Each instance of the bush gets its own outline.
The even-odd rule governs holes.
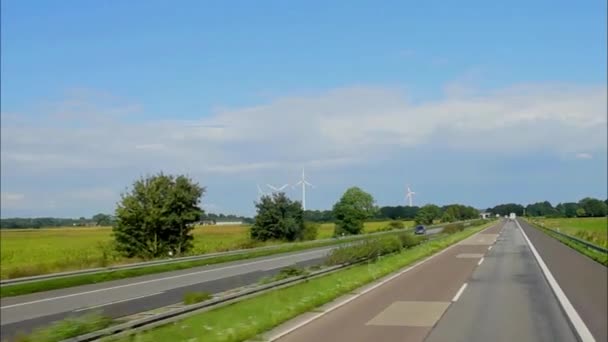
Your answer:
[[[316,240],[318,233],[319,227],[320,225],[316,223],[310,222],[305,222],[304,224],[304,228],[301,235],[301,240],[305,241]]]
[[[415,236],[408,232],[406,233],[402,233],[397,236],[399,239],[403,248],[410,248],[420,244],[421,243],[428,238],[425,236]]]
[[[95,312],[78,317],[70,317],[54,323],[47,327],[41,328],[26,336],[18,336],[16,341],[25,342],[43,342],[60,341],[102,329],[112,325],[112,320]]]
[[[364,260],[376,260],[379,256],[400,251],[402,247],[402,241],[396,236],[386,236],[379,238],[369,239],[347,246],[340,247],[333,250],[332,251],[326,260],[326,264],[331,265],[335,265],[349,263],[353,263]]]
[[[394,220],[389,223],[388,226],[391,229],[389,230],[396,229],[404,229],[405,227],[404,223],[402,221],[398,220]]]
[[[449,224],[444,227],[442,231],[443,234],[453,234],[464,230],[464,225],[461,223],[452,223],[454,224]]]
[[[189,292],[184,294],[183,301],[184,304],[189,305],[199,303],[208,300],[212,298],[212,295],[206,292]]]

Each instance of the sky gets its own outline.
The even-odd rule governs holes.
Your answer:
[[[330,209],[348,187],[357,185],[374,196],[378,205],[404,205],[406,184],[415,192],[414,205],[461,203],[485,209],[506,202],[575,201],[587,196],[607,198],[607,1],[331,1],[67,1],[4,0],[1,4],[1,216],[89,217],[98,212],[112,213],[121,196],[136,179],[161,172],[187,175],[207,189],[201,204],[209,212],[254,215],[259,186],[268,191],[267,185],[294,184],[304,170],[312,188],[307,188],[307,209]],[[301,188],[288,188],[287,195],[300,200]]]

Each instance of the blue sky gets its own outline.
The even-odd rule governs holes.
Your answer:
[[[1,111],[2,115],[2,216],[89,216],[100,211],[111,212],[122,191],[138,176],[161,171],[189,174],[209,190],[203,201],[207,210],[252,215],[257,183],[293,183],[304,166],[315,188],[309,191],[308,208],[328,209],[348,186],[359,185],[374,195],[380,205],[402,204],[405,184],[412,184],[418,204],[462,202],[482,208],[506,201],[529,202],[547,199],[555,202],[581,199],[585,196],[606,197],[606,39],[606,2],[516,1],[497,3],[482,1],[456,2],[290,1],[240,2],[184,1],[2,1]],[[299,192],[290,189],[289,195],[299,199]]]

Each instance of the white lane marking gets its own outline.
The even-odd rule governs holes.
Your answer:
[[[314,251],[293,255],[284,256],[252,262],[218,268],[194,272],[162,278],[158,278],[139,282],[122,285],[106,288],[77,293],[55,297],[48,298],[27,302],[9,305],[0,307],[0,310],[16,307],[61,299],[84,295],[89,294],[96,293],[134,286],[150,283],[167,280],[180,278],[200,274],[206,273],[241,267],[255,264],[268,262],[296,256],[300,256],[322,252],[326,250],[318,250]]]
[[[488,249],[489,252],[491,250],[493,246],[489,246]]]
[[[381,286],[403,274],[417,267],[459,245],[467,239],[464,239],[457,243],[450,246],[435,254],[430,256],[407,268],[381,281],[375,285],[370,287],[354,296],[333,305],[328,309],[301,322],[285,330],[279,332],[267,338],[267,342],[272,342],[300,328],[329,313],[334,310],[339,308],[369,292]],[[493,227],[493,225],[475,234],[473,236]]]
[[[452,300],[452,302],[456,302],[460,297],[461,295],[464,291],[467,286],[467,283],[464,283],[456,294]]]
[[[479,260],[478,265],[481,265],[484,260],[484,257],[483,257]]]
[[[87,310],[101,307],[116,304],[118,303],[130,301],[143,298],[152,296],[164,293],[164,290],[163,292],[159,292],[151,294],[135,297],[117,301],[115,301],[103,304],[93,306],[89,307],[85,307],[72,311],[74,312],[78,312]]]
[[[579,336],[583,342],[594,342],[595,340],[585,324],[553,276],[534,246],[517,220],[515,220],[517,225],[529,246],[550,286],[563,309]]]

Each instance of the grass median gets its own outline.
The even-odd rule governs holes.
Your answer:
[[[331,246],[353,241],[370,238],[374,235],[363,235],[349,240],[336,239],[325,241],[283,244],[271,249],[254,250],[232,255],[213,257],[206,259],[165,264],[129,269],[104,272],[100,273],[79,275],[52,279],[42,280],[34,282],[11,285],[7,285],[0,287],[0,298],[15,296],[83,285],[92,284],[158,273],[181,270],[197,267],[227,262],[266,256],[283,253],[294,252],[308,249]],[[398,233],[400,229],[393,232]]]
[[[114,340],[121,341],[243,341],[254,337],[292,318],[311,310],[353,290],[416,262],[474,234],[496,222],[492,222],[439,238],[405,250],[399,253],[381,257],[377,261],[355,266],[351,268],[281,289],[273,291],[224,307],[194,315],[179,321],[151,330]]]

